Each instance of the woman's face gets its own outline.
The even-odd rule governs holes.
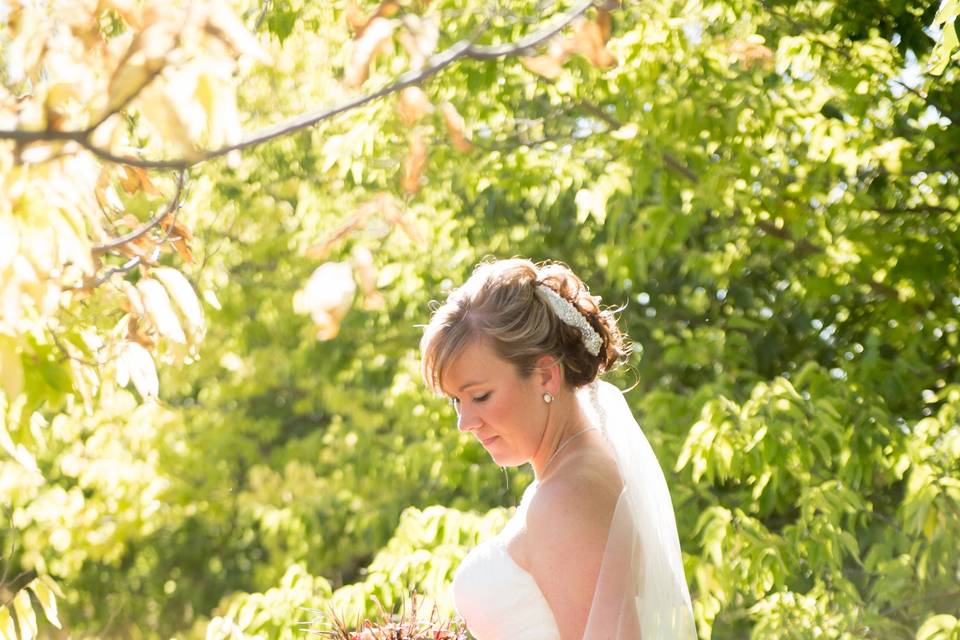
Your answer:
[[[538,388],[536,374],[526,378],[520,377],[514,365],[500,358],[482,340],[466,346],[447,368],[442,385],[445,394],[451,398],[458,413],[458,429],[473,434],[499,466],[516,466],[527,462],[532,458],[540,443],[547,416],[547,408],[542,399],[543,391]]]

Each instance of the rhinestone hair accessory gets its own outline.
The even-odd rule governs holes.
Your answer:
[[[583,343],[589,353],[594,356],[598,355],[602,344],[602,338],[588,322],[581,312],[569,301],[564,298],[554,290],[545,284],[539,283],[536,288],[544,294],[549,305],[561,321],[568,325],[579,329]]]

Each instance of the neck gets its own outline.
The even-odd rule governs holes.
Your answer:
[[[555,453],[571,438],[592,427],[579,402],[576,393],[571,390],[565,390],[548,406],[546,422],[541,440],[536,452],[530,461],[533,468],[536,480],[541,481],[548,470],[548,466],[556,466]]]

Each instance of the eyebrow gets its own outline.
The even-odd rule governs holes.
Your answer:
[[[484,381],[473,381],[465,384],[460,387],[459,391],[461,392],[470,387],[479,385],[484,383]]]

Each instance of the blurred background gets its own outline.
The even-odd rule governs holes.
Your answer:
[[[40,2],[14,0],[0,7],[0,390],[0,638],[297,638],[328,626],[331,612],[349,621],[400,606],[415,591],[444,619],[454,616],[447,587],[458,562],[476,542],[500,530],[532,475],[528,468],[501,470],[472,439],[458,433],[452,408],[426,391],[419,377],[418,340],[433,307],[486,256],[563,260],[614,308],[635,346],[631,359],[608,379],[623,387],[668,476],[701,638],[960,639],[960,333],[960,148],[956,2],[737,0],[581,4],[498,0],[350,2],[121,0]]]

